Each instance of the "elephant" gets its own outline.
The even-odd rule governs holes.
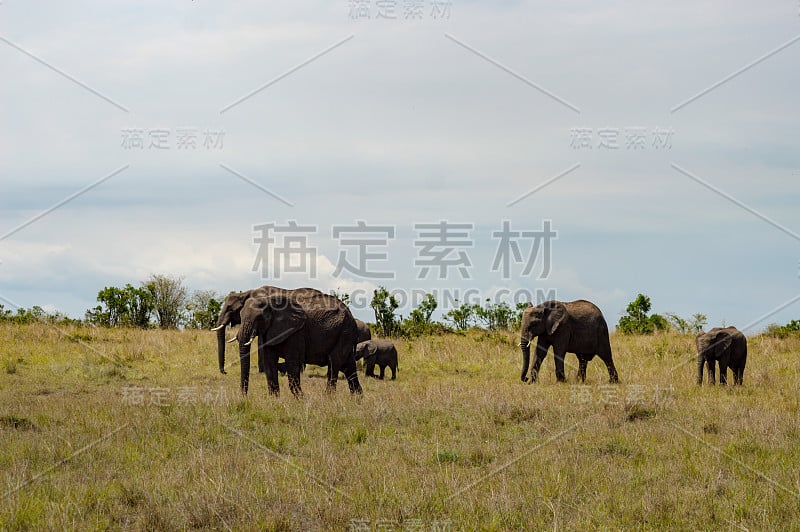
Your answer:
[[[357,344],[365,341],[371,340],[371,332],[368,324],[361,320],[357,319],[355,320],[357,327],[358,331]]]
[[[254,337],[258,336],[259,357],[263,362],[270,395],[279,395],[278,372],[278,357],[286,359],[283,366],[288,376],[290,390],[295,397],[301,397],[300,373],[304,363],[328,367],[328,391],[335,391],[339,370],[344,371],[351,393],[361,395],[362,391],[356,372],[355,351],[357,332],[355,321],[347,306],[336,298],[317,291],[311,293],[306,289],[278,291],[264,297],[251,297],[245,302],[240,314],[242,325],[237,335],[240,346],[241,392],[246,395],[249,387],[250,345]]]
[[[384,379],[385,368],[389,367],[392,372],[391,380],[395,380],[398,367],[398,356],[397,351],[393,343],[389,340],[377,339],[361,342],[356,345],[355,360],[360,360],[363,356],[365,363],[365,374],[369,377],[375,377],[374,372],[374,368],[377,363],[380,369],[380,375],[376,378]]]
[[[564,358],[567,352],[576,354],[579,361],[578,380],[585,382],[587,363],[597,355],[606,363],[611,383],[619,383],[619,377],[613,361],[607,324],[599,308],[589,301],[578,300],[570,302],[548,301],[535,306],[529,305],[523,312],[521,320],[520,346],[522,351],[523,363],[521,377],[523,382],[535,382],[542,363],[551,345],[554,352],[556,377],[559,382],[565,382],[564,365]],[[536,356],[531,369],[530,381],[527,376],[530,359],[530,345],[534,337],[538,337],[536,349]]]
[[[734,378],[734,384],[743,385],[743,376],[747,355],[747,346],[746,337],[734,326],[722,328],[714,328],[707,332],[699,332],[696,337],[696,345],[698,352],[698,376],[697,381],[698,385],[702,385],[703,377],[703,365],[706,364],[708,371],[709,384],[715,385],[715,362],[719,363],[721,385],[727,385],[727,369],[731,368]]]
[[[212,330],[217,333],[218,357],[219,370],[222,374],[226,374],[225,365],[225,328],[229,325],[232,327],[241,323],[240,313],[245,304],[250,298],[257,297],[264,297],[274,294],[286,293],[287,290],[279,287],[268,285],[241,292],[232,292],[224,299],[216,325]],[[303,288],[293,291],[299,294],[302,293],[309,297],[313,297],[323,293],[313,288]],[[264,373],[264,368],[263,361],[259,358],[258,363],[259,372]]]

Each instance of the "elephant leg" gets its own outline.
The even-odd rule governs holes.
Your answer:
[[[359,382],[357,373],[356,364],[354,359],[348,359],[341,369],[346,377],[351,394],[356,394],[361,395],[363,391]]]
[[[734,375],[734,385],[742,385],[744,367],[740,365],[739,366],[733,367],[732,366],[732,370]]]
[[[395,380],[396,378],[397,365],[395,364],[394,364],[390,366],[391,372],[392,370],[392,375],[391,380]]]
[[[706,364],[709,375],[709,385],[716,385],[716,374],[715,376],[716,368],[716,361],[710,358],[706,360]]]
[[[286,365],[286,370],[288,377],[289,387],[291,392],[296,398],[300,399],[304,397],[300,383],[300,364],[296,361],[291,363],[287,360]]]
[[[365,369],[365,376],[370,377],[375,377],[374,370],[375,365],[375,361],[373,357],[368,359],[364,359],[366,360]]]
[[[578,380],[581,382],[585,382],[586,376],[586,372],[588,364],[588,360],[580,355],[579,358]]]
[[[250,346],[240,346],[240,390],[243,395],[247,395],[249,384],[250,362]]]
[[[610,355],[607,357],[601,357],[607,367],[609,375],[609,382],[613,384],[619,383],[619,379],[618,374],[613,361],[612,357]]]
[[[719,360],[719,379],[720,385],[727,385],[727,368],[728,370],[727,362],[723,360]]]
[[[275,396],[279,396],[278,369],[278,354],[269,349],[264,348],[263,359],[264,359],[265,371],[269,394]]]
[[[338,364],[334,365],[333,357],[329,357],[329,362],[327,376],[328,378],[326,387],[326,391],[330,393],[334,392],[336,388],[338,377],[339,372],[339,368]]]
[[[261,347],[262,341],[262,335],[257,336],[258,348],[258,373],[265,373],[265,367],[263,357],[263,351]]]
[[[541,365],[545,358],[549,349],[550,345],[548,343],[538,340],[536,346],[536,354],[531,369],[531,377],[530,382],[536,382],[538,377],[538,373],[540,369]]]
[[[606,331],[601,337],[597,354],[606,366],[609,374],[609,382],[613,384],[619,383],[619,377],[613,361],[613,357],[610,344],[607,333]]]
[[[384,365],[380,365],[380,374],[378,378],[381,380],[384,380],[386,366]]]
[[[554,348],[555,368],[556,378],[558,382],[566,382],[564,364],[565,352],[555,351]]]

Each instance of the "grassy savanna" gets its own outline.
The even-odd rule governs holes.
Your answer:
[[[324,394],[324,369],[311,367],[302,377],[305,400],[293,399],[283,376],[281,398],[267,397],[265,380],[253,365],[249,398],[238,395],[238,366],[223,376],[216,369],[214,333],[203,331],[114,330],[33,325],[0,325],[0,529],[186,529],[341,530],[353,526],[399,528],[448,526],[454,530],[559,529],[656,529],[755,530],[800,529],[800,339],[751,338],[744,387],[696,387],[693,337],[673,335],[637,337],[613,335],[611,341],[622,384],[609,387],[606,369],[598,358],[590,362],[586,385],[575,384],[575,357],[569,354],[568,384],[555,383],[552,353],[542,367],[540,383],[529,385],[519,382],[520,357],[516,335],[475,332],[397,341],[401,366],[397,381],[362,379],[364,397],[351,397],[343,380],[334,396]]]

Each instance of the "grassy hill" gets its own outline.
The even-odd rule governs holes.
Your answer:
[[[301,377],[306,399],[294,400],[281,376],[281,398],[267,397],[265,378],[253,369],[249,398],[238,396],[238,367],[223,376],[217,371],[214,334],[207,331],[110,330],[33,325],[0,327],[0,529],[182,529],[338,530],[368,526],[399,530],[617,529],[800,530],[800,339],[751,338],[744,387],[696,387],[694,338],[686,336],[611,337],[621,384],[613,387],[599,358],[590,363],[586,385],[574,384],[576,358],[568,356],[568,384],[556,384],[551,353],[543,366],[539,383],[530,385],[519,382],[520,356],[516,334],[469,333],[397,341],[401,367],[396,382],[361,378],[365,396],[353,398],[342,380],[335,395],[325,395],[324,369],[312,367]]]

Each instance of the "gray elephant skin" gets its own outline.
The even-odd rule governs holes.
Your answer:
[[[371,377],[375,377],[374,371],[375,365],[379,366],[380,370],[379,379],[384,380],[385,370],[388,366],[392,372],[391,380],[395,380],[398,367],[398,356],[397,351],[393,343],[389,340],[377,339],[357,343],[355,359],[359,360],[364,357],[365,371],[366,376]]]
[[[258,336],[259,359],[263,361],[269,392],[273,395],[279,395],[278,372],[278,357],[285,358],[284,367],[288,376],[290,390],[297,397],[302,396],[300,373],[304,363],[328,367],[328,392],[335,389],[339,371],[345,373],[351,393],[361,394],[362,390],[356,373],[355,348],[357,329],[354,318],[347,307],[339,299],[319,292],[311,293],[306,289],[275,292],[265,297],[251,297],[245,302],[240,314],[242,324],[237,335],[240,347],[241,391],[246,394],[249,386],[250,344],[254,337]]]
[[[358,331],[357,344],[365,341],[371,340],[371,332],[368,324],[361,320],[357,319],[355,320],[357,327]]]
[[[727,369],[731,368],[734,378],[734,384],[742,385],[747,356],[747,346],[746,337],[734,326],[722,328],[714,328],[707,332],[700,332],[696,337],[696,344],[698,352],[698,361],[697,365],[698,373],[697,381],[698,385],[702,385],[703,377],[703,366],[707,365],[709,384],[715,384],[715,364],[719,363],[720,375],[720,384],[727,385]]]
[[[608,327],[600,309],[591,302],[583,300],[569,302],[549,301],[535,306],[529,305],[523,312],[521,322],[520,344],[522,352],[523,362],[521,376],[522,382],[536,382],[541,364],[552,345],[554,353],[556,378],[560,382],[565,382],[564,365],[564,358],[567,352],[577,354],[579,362],[578,378],[581,382],[585,381],[588,362],[597,355],[606,363],[611,384],[619,382],[618,374],[613,362]],[[537,336],[536,356],[531,368],[530,381],[527,376],[530,359],[530,345]]]
[[[270,285],[266,285],[261,287],[241,292],[233,292],[225,297],[216,325],[212,330],[217,333],[218,359],[219,371],[225,375],[225,349],[226,345],[225,330],[227,326],[235,326],[241,324],[241,311],[248,300],[255,297],[265,297],[275,294],[285,294],[289,292],[295,293],[299,296],[314,297],[323,293],[313,288],[302,288],[294,290],[289,290]],[[264,372],[263,362],[259,357],[258,364],[259,372]]]

